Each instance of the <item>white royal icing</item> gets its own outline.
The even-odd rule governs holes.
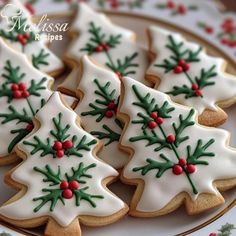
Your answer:
[[[103,187],[102,182],[105,178],[118,175],[118,173],[111,167],[93,156],[92,152],[95,145],[90,146],[92,151],[80,151],[83,155],[83,157],[77,157],[73,156],[53,159],[51,155],[40,157],[40,151],[33,155],[30,154],[32,147],[24,145],[21,141],[19,148],[25,152],[28,157],[24,163],[22,164],[13,172],[12,177],[15,181],[19,182],[27,186],[27,190],[26,194],[16,201],[0,208],[0,214],[11,219],[20,220],[25,220],[43,216],[50,216],[56,220],[61,226],[66,227],[77,217],[81,215],[89,215],[103,217],[111,215],[116,213],[125,207],[125,204],[117,197],[113,194],[109,192]],[[96,207],[94,208],[89,205],[86,201],[81,200],[80,206],[76,207],[74,198],[70,199],[65,199],[65,205],[58,201],[53,212],[49,210],[50,205],[48,204],[44,205],[36,214],[32,211],[40,202],[34,202],[32,199],[43,195],[42,189],[48,187],[48,184],[42,181],[44,177],[32,169],[36,166],[43,169],[47,163],[53,170],[57,170],[59,165],[61,169],[61,173],[67,173],[71,174],[71,168],[78,166],[81,161],[87,166],[95,162],[96,167],[89,170],[88,174],[92,174],[92,178],[86,178],[86,186],[89,186],[88,193],[98,195],[103,195],[105,199],[96,199]],[[55,92],[44,107],[36,114],[36,119],[40,121],[41,125],[40,129],[30,137],[28,137],[23,141],[33,141],[33,136],[37,135],[40,138],[45,139],[48,137],[52,137],[50,134],[50,130],[54,128],[52,121],[53,117],[57,117],[60,111],[63,114],[62,119],[62,124],[70,124],[69,134],[77,136],[79,141],[85,134],[87,136],[87,140],[93,140],[94,137],[76,125],[76,120],[77,116],[75,112],[65,107],[61,101],[59,93]],[[84,187],[84,184],[80,183],[80,188]],[[24,209],[22,211],[22,205]]]
[[[55,71],[61,70],[63,67],[63,63],[52,51],[47,48],[46,44],[49,43],[45,39],[44,34],[40,34],[40,40],[36,40],[32,42],[25,45],[23,50],[20,42],[13,42],[4,38],[5,41],[13,48],[18,51],[22,52],[27,56],[30,61],[32,61],[33,54],[34,56],[38,55],[42,49],[44,50],[44,54],[49,54],[49,55],[45,60],[49,63],[48,65],[40,64],[39,67],[41,71],[48,73],[52,73]],[[3,7],[4,15],[11,16],[15,16],[16,14],[17,9],[18,9],[22,12],[22,16],[27,19],[26,24],[30,26],[34,29],[34,32],[38,32],[39,34],[39,29],[32,23],[30,14],[18,0],[9,0]],[[12,23],[6,18],[0,17],[0,30],[2,30],[6,31],[10,28]],[[6,7],[8,4],[12,4],[14,7],[10,6]],[[5,6],[5,11],[4,9]]]
[[[146,146],[147,142],[144,140],[130,143],[129,139],[142,134],[142,124],[134,124],[130,122],[139,118],[136,113],[140,112],[145,114],[144,110],[132,103],[138,101],[132,89],[133,85],[137,86],[138,91],[143,95],[150,93],[150,98],[155,98],[156,104],[162,105],[164,101],[168,101],[171,106],[176,109],[168,114],[173,117],[170,119],[166,119],[162,125],[164,131],[168,134],[174,134],[172,123],[179,124],[179,115],[182,114],[184,119],[189,114],[190,108],[184,107],[171,102],[168,96],[162,93],[148,87],[127,77],[123,79],[124,87],[124,98],[123,103],[120,108],[120,112],[130,115],[130,120],[121,142],[122,145],[131,147],[134,151],[132,158],[124,170],[123,176],[131,181],[134,179],[142,179],[144,182],[144,189],[137,206],[136,210],[143,212],[154,212],[159,210],[166,206],[175,196],[182,192],[187,192],[194,201],[198,197],[200,193],[208,193],[219,194],[218,190],[214,187],[213,181],[218,180],[236,178],[236,151],[227,146],[229,137],[228,131],[214,128],[208,128],[196,124],[185,129],[181,136],[189,135],[189,139],[181,143],[177,149],[181,157],[186,157],[187,153],[187,146],[191,145],[191,153],[195,149],[198,139],[202,139],[204,144],[212,138],[216,141],[205,151],[215,153],[215,157],[202,157],[202,160],[208,161],[209,165],[196,165],[196,172],[189,174],[198,191],[198,194],[194,194],[185,174],[177,175],[173,174],[172,169],[166,170],[160,178],[156,178],[157,170],[151,170],[145,175],[141,175],[141,171],[134,172],[133,168],[143,166],[147,164],[146,159],[148,158],[162,162],[164,161],[158,156],[162,153],[171,160],[178,164],[178,162],[172,150],[166,149],[156,152],[154,150],[155,145]],[[158,127],[154,130],[162,137]],[[196,111],[193,119],[196,120]]]
[[[101,99],[101,97],[95,94],[95,90],[98,90],[98,88],[94,82],[94,78],[98,80],[101,86],[105,86],[106,82],[110,82],[109,93],[113,90],[117,91],[115,94],[116,102],[118,98],[120,93],[120,82],[116,75],[112,72],[105,69],[100,66],[96,65],[85,55],[82,59],[82,63],[83,73],[79,83],[78,89],[82,91],[84,95],[81,99],[79,104],[75,110],[81,117],[81,123],[84,129],[89,132],[94,131],[100,131],[106,133],[108,132],[101,126],[106,125],[112,130],[121,135],[122,130],[115,122],[116,115],[111,118],[104,117],[100,122],[96,122],[98,115],[94,116],[90,115],[82,116],[81,113],[93,110],[89,105],[91,103],[98,105],[99,107],[106,108],[102,105],[96,104],[95,101],[97,99]],[[119,150],[118,145],[118,141],[115,141],[104,147],[99,154],[100,158],[112,166],[117,169],[123,167],[127,160],[127,155],[123,152]],[[103,142],[106,143],[110,140],[107,139],[102,139]]]
[[[21,82],[25,83],[29,88],[31,80],[34,80],[37,84],[42,78],[46,78],[46,81],[41,85],[47,88],[43,90],[39,90],[40,96],[34,96],[32,95],[28,97],[28,99],[32,105],[34,112],[41,107],[41,99],[47,100],[51,94],[51,92],[48,87],[54,81],[51,77],[47,76],[34,68],[29,63],[26,57],[22,54],[17,52],[10,48],[4,43],[2,39],[0,39],[0,59],[1,63],[0,68],[1,73],[0,74],[1,79],[0,82],[0,89],[2,89],[2,84],[6,82],[6,78],[3,77],[3,74],[7,74],[4,68],[6,65],[6,61],[9,60],[14,68],[18,66],[20,67],[20,72],[25,74],[25,75]],[[2,117],[0,117],[0,127],[1,131],[0,140],[0,157],[8,155],[8,146],[10,142],[17,135],[12,133],[11,134],[11,130],[19,129],[27,127],[27,123],[18,123],[18,119],[4,124],[1,122],[5,119]],[[15,107],[18,112],[22,113],[22,110],[25,109],[29,116],[34,117],[29,106],[26,99],[13,99],[9,104],[7,101],[7,97],[0,97],[0,108],[1,106],[0,114],[9,113],[9,105]]]
[[[67,57],[76,61],[79,62],[82,56],[88,54],[86,51],[81,51],[81,49],[85,47],[91,37],[91,35],[88,31],[90,27],[90,22],[94,22],[96,27],[101,27],[101,31],[106,35],[106,40],[111,35],[121,35],[120,42],[115,48],[109,48],[108,52],[114,63],[117,64],[117,60],[119,59],[123,62],[126,56],[129,56],[138,51],[138,55],[132,62],[138,64],[138,67],[131,67],[130,70],[137,72],[133,75],[137,81],[141,81],[145,84],[144,76],[148,65],[146,51],[133,42],[135,37],[133,32],[113,24],[108,19],[104,14],[98,13],[93,10],[83,3],[79,4],[78,12],[73,23],[70,28],[71,32],[79,32],[79,36],[73,40],[66,54]],[[109,62],[108,56],[103,51],[98,53],[94,53],[90,55],[94,60],[103,65]],[[67,80],[61,85],[65,88],[71,89],[71,83],[75,83],[71,77]]]
[[[211,66],[216,65],[216,70],[217,75],[208,81],[216,82],[213,86],[208,86],[202,89],[203,94],[203,98],[199,97],[194,97],[186,99],[184,94],[179,95],[175,96],[170,95],[172,100],[178,103],[189,106],[194,107],[200,114],[206,109],[216,110],[218,108],[216,106],[217,102],[231,99],[236,96],[236,81],[235,77],[226,74],[222,71],[225,62],[222,59],[209,56],[203,50],[199,55],[200,61],[190,63],[190,69],[187,71],[191,78],[199,77],[202,69],[209,69]],[[185,84],[191,87],[190,83],[187,79],[185,73],[176,74],[172,71],[165,73],[164,68],[156,67],[155,64],[162,64],[164,59],[167,59],[173,54],[166,46],[168,42],[168,36],[171,35],[177,43],[184,42],[183,49],[190,49],[196,51],[200,46],[195,43],[188,42],[184,39],[182,35],[168,31],[158,27],[152,26],[149,29],[151,40],[150,51],[156,55],[156,57],[152,63],[147,71],[147,74],[156,77],[160,79],[160,83],[157,87],[157,89],[163,92],[167,92],[173,89],[173,86],[180,86]]]

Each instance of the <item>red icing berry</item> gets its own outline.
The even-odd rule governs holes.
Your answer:
[[[186,13],[186,7],[184,5],[180,4],[178,7],[178,12],[183,15]]]
[[[35,12],[34,8],[33,8],[32,4],[28,3],[24,3],[26,4],[24,5],[29,12],[33,15]]]
[[[21,90],[22,91],[27,89],[27,85],[24,83],[20,83],[18,84],[19,90]]]
[[[199,97],[200,96],[202,96],[202,91],[198,89],[196,90],[195,91],[195,95]]]
[[[155,120],[157,124],[162,124],[164,121],[165,120],[161,117],[157,117]]]
[[[151,130],[152,129],[156,128],[157,124],[155,121],[150,121],[148,122],[148,126]]]
[[[228,43],[228,40],[224,38],[222,40],[221,38],[221,43],[225,45],[229,44]]]
[[[184,63],[183,67],[182,65],[183,71],[188,71],[190,69],[190,65],[186,63],[185,65]]]
[[[22,98],[22,92],[18,90],[14,91],[13,92],[13,98],[18,99]]]
[[[175,66],[174,71],[175,74],[179,74],[183,72],[183,68],[180,66]]]
[[[168,1],[166,5],[167,7],[167,8],[171,9],[175,8],[175,3],[172,1]]]
[[[63,147],[61,142],[59,141],[55,141],[53,147],[54,150],[62,150]]]
[[[110,50],[109,49],[109,46],[105,43],[103,43],[101,44],[103,49],[106,51]]]
[[[181,166],[185,166],[187,163],[188,162],[184,159],[183,158],[179,159],[179,165]]]
[[[18,41],[22,42],[21,41],[24,39],[24,36],[20,34],[18,35],[17,36]]]
[[[195,165],[191,164],[187,165],[187,172],[190,173],[190,174],[195,172],[196,170],[196,169]]]
[[[196,84],[192,84],[192,88],[191,86],[192,90],[196,90],[200,87]]]
[[[59,158],[62,158],[64,155],[64,150],[59,150],[56,152],[56,156]]]
[[[74,180],[75,181],[71,181],[69,185],[69,189],[74,190],[80,189],[79,188],[79,183],[78,182]]]
[[[110,102],[107,107],[108,107],[109,110],[115,110],[116,106],[117,105],[113,102]]]
[[[22,97],[25,98],[29,97],[30,95],[30,93],[26,90],[27,91],[22,91]]]
[[[102,45],[100,45],[96,47],[95,50],[97,52],[102,52],[103,50],[103,49]]]
[[[150,115],[151,118],[156,119],[158,118],[158,113],[156,112],[152,112]]]
[[[217,236],[217,233],[210,233],[209,236]]]
[[[61,190],[65,190],[69,188],[69,185],[67,181],[62,181],[60,184],[60,188]]]
[[[31,131],[33,130],[34,126],[32,123],[28,123],[26,127],[26,130],[30,132]]]
[[[236,41],[232,41],[228,42],[229,47],[235,47],[236,45]]]
[[[65,199],[71,199],[73,197],[73,193],[70,189],[66,189],[62,192],[64,193],[62,194]]]
[[[205,29],[206,32],[210,34],[212,34],[214,31],[215,30],[211,27],[209,26],[208,25]]]
[[[64,149],[71,149],[73,146],[73,142],[71,140],[67,140],[63,142],[62,145]]]
[[[21,41],[20,39],[20,42],[23,46],[26,45],[27,41],[24,37]]]
[[[118,72],[115,72],[119,79],[122,80],[122,74],[121,73],[117,71]]]
[[[166,139],[168,143],[172,143],[175,142],[176,138],[175,136],[171,134],[172,135],[168,135]]]
[[[183,173],[183,168],[179,165],[177,164],[173,166],[172,171],[175,175],[179,175]]]
[[[26,32],[23,36],[27,41],[30,37],[31,36],[27,33]]]
[[[114,117],[113,116],[113,112],[109,110],[105,112],[105,116],[108,118]]]
[[[186,64],[186,61],[183,59],[181,59],[178,61],[178,65],[182,67]]]
[[[116,9],[119,7],[119,2],[116,0],[112,0],[110,3],[111,8]]]
[[[19,88],[18,84],[14,83],[11,85],[11,90],[14,91],[19,90]]]

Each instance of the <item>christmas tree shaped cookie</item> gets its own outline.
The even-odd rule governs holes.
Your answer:
[[[0,37],[6,41],[12,48],[25,54],[31,62],[35,68],[54,76],[62,72],[64,66],[61,60],[52,52],[47,48],[46,44],[48,43],[44,36],[45,36],[33,23],[31,20],[31,17],[27,9],[17,0],[9,0],[6,4],[1,7],[0,28]]]
[[[88,55],[100,64],[105,66],[109,69],[116,73],[119,78],[121,78],[128,75],[133,76],[139,81],[144,82],[144,77],[147,66],[147,60],[146,51],[138,46],[134,41],[135,37],[134,33],[129,30],[120,27],[111,23],[107,17],[103,14],[95,12],[84,3],[79,3],[78,13],[70,29],[73,40],[65,56],[67,61],[75,68],[83,55]],[[74,93],[76,87],[77,77],[72,75],[67,78],[64,83],[60,86],[60,90],[69,93]]]
[[[156,84],[157,89],[170,95],[172,100],[178,103],[193,107],[199,112],[199,123],[210,126],[217,126],[223,123],[227,118],[227,114],[221,109],[230,106],[235,102],[236,96],[236,78],[224,72],[225,62],[221,59],[208,56],[204,51],[202,47],[194,43],[187,42],[181,35],[152,26],[149,29],[149,34],[151,42],[150,49],[153,59],[152,63],[147,72],[146,79]]]
[[[120,92],[120,81],[114,73],[93,63],[86,55],[81,60],[80,74],[79,77],[79,85],[77,90],[77,94],[80,99],[80,102],[75,110],[81,116],[81,124],[84,129],[94,135],[105,144],[99,155],[100,158],[117,169],[123,167],[127,160],[127,155],[118,148],[119,141],[123,126],[121,122],[116,117],[116,113]]]
[[[11,172],[6,178],[7,182],[11,185],[21,190],[18,194],[3,205],[0,209],[0,218],[12,224],[22,227],[34,227],[48,223],[45,231],[45,235],[81,235],[80,228],[80,223],[91,226],[100,226],[112,223],[124,216],[127,211],[127,206],[117,197],[106,188],[106,185],[113,180],[118,174],[112,167],[97,159],[96,154],[102,146],[94,137],[82,129],[78,124],[79,119],[74,111],[66,107],[59,93],[55,92],[48,101],[46,105],[36,114],[34,121],[35,129],[33,134],[24,139],[17,147],[17,154],[23,158],[24,162]]]
[[[16,159],[15,158],[14,149],[15,145],[33,129],[32,118],[36,113],[44,104],[51,94],[49,87],[53,82],[53,79],[38,71],[30,65],[26,57],[10,48],[0,38],[0,78],[1,76],[0,85],[0,127],[1,131],[0,136],[0,164],[6,164]]]
[[[152,217],[166,214],[177,209],[180,205],[185,204],[188,214],[196,214],[202,212],[224,203],[224,199],[220,192],[236,186],[236,151],[228,146],[229,136],[228,132],[220,129],[212,128],[201,126],[197,123],[196,111],[192,108],[185,107],[172,102],[167,95],[154,89],[149,88],[142,84],[129,78],[123,78],[120,102],[118,116],[126,122],[125,130],[122,137],[121,144],[131,155],[131,159],[124,169],[122,178],[126,183],[137,185],[136,191],[131,202],[130,211],[131,215],[142,217]]]

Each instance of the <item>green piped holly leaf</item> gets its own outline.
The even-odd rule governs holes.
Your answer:
[[[41,152],[40,156],[43,157],[49,154],[53,155],[54,159],[56,157],[56,153],[52,146],[52,144],[49,138],[46,139],[46,143],[42,141],[39,137],[35,136],[33,138],[34,142],[24,141],[23,144],[26,145],[34,147],[33,148],[30,154],[33,155],[38,152],[41,151]]]
[[[194,120],[193,122],[194,109],[191,109],[189,113],[186,117],[187,118],[183,118],[183,115],[180,114],[179,117],[179,123],[178,127],[176,123],[173,123],[172,125],[175,132],[175,136],[176,138],[175,143],[174,143],[177,148],[182,142],[183,142],[189,139],[189,137],[188,135],[184,136],[182,136],[182,134],[185,130],[186,128],[195,124]]]
[[[96,166],[96,164],[94,163],[89,165],[85,167],[83,162],[81,162],[76,170],[73,166],[72,169],[72,175],[67,174],[67,173],[65,174],[66,176],[67,181],[70,182],[74,180],[75,180],[80,183],[83,184],[87,183],[86,182],[86,181],[80,179],[83,178],[92,178],[92,175],[88,174],[87,173],[88,170],[92,168],[95,168]]]
[[[13,100],[12,91],[12,90],[8,88],[6,84],[2,84],[2,88],[0,90],[0,97],[7,97],[7,102],[9,103]]]
[[[30,133],[30,131],[25,128],[23,128],[19,129],[11,130],[12,135],[13,134],[17,134],[11,141],[8,147],[8,153],[11,153],[17,143],[21,141],[22,139]]]
[[[125,56],[125,59],[124,57],[123,62],[119,59],[117,59],[116,64],[113,62],[107,62],[106,64],[111,70],[115,72],[119,72],[121,76],[126,76],[130,74],[135,74],[136,72],[137,71],[130,69],[133,68],[137,68],[138,66],[138,64],[134,62],[133,62],[136,57],[137,59],[138,53],[136,52],[129,56]]]
[[[62,142],[66,140],[70,135],[66,132],[70,129],[70,125],[69,124],[65,125],[65,127],[62,126],[62,113],[59,113],[58,116],[58,118],[53,117],[53,122],[55,129],[56,130],[51,130],[50,133],[56,140]]]
[[[54,186],[60,184],[62,180],[61,177],[61,171],[59,166],[57,172],[54,172],[49,165],[46,165],[45,168],[45,170],[41,169],[37,167],[32,168],[35,170],[35,171],[40,173],[45,176],[45,179],[43,179],[43,182],[48,182],[50,183],[49,186]]]
[[[137,124],[141,123],[143,124],[142,128],[145,129],[147,126],[148,122],[152,120],[151,116],[149,115],[153,112],[157,112],[158,116],[162,117],[163,118],[171,118],[171,116],[169,115],[175,108],[170,106],[168,102],[166,101],[160,106],[157,104],[155,98],[151,98],[150,92],[145,95],[143,95],[140,93],[135,85],[133,85],[132,88],[138,100],[138,102],[133,102],[133,105],[140,107],[144,110],[146,114],[140,112],[136,115],[142,119],[137,120],[133,120],[132,123]]]
[[[160,67],[165,69],[165,73],[167,73],[172,70],[174,69],[174,68],[180,60],[185,60],[187,63],[198,62],[200,61],[199,54],[202,50],[202,48],[200,47],[195,51],[193,51],[189,49],[183,49],[184,43],[184,42],[177,43],[171,34],[168,37],[168,43],[166,46],[172,53],[172,57],[171,55],[169,59],[164,59],[162,64],[157,64],[154,66]]]
[[[13,121],[17,121],[16,125],[17,124],[22,123],[31,123],[32,121],[32,117],[29,116],[26,110],[26,109],[23,108],[21,113],[17,111],[14,107],[10,105],[8,108],[9,112],[10,113],[0,113],[0,118],[4,118],[1,123],[4,124]]]
[[[76,202],[76,206],[80,206],[81,200],[84,200],[88,202],[91,206],[95,208],[96,206],[96,204],[94,200],[92,199],[103,199],[105,198],[101,195],[93,195],[85,192],[85,191],[90,188],[89,187],[85,187],[83,188],[78,190],[74,190],[73,192],[75,195]]]
[[[52,155],[54,159],[55,158],[57,157],[57,152],[53,147],[55,141],[63,142],[71,136],[68,132],[70,128],[70,127],[69,123],[63,126],[62,122],[62,118],[63,114],[59,113],[57,117],[55,117],[52,119],[54,126],[55,130],[50,130],[50,133],[54,139],[53,141],[48,137],[45,142],[40,138],[38,136],[34,136],[32,141],[24,141],[23,143],[26,145],[33,147],[32,152],[31,150],[30,154],[33,155],[38,152],[41,152],[40,156],[43,157],[47,155]],[[78,138],[75,134],[71,140],[73,145],[71,148],[67,149],[64,150],[64,155],[68,157],[72,156],[83,157],[82,150],[89,151],[91,150],[91,146],[97,143],[98,142],[94,139],[91,140],[86,142],[88,136],[84,135],[78,142]]]
[[[109,128],[108,126],[104,124],[102,127],[104,129],[104,133],[103,131],[92,131],[91,134],[95,136],[99,139],[102,140],[102,139],[106,139],[109,140],[105,143],[105,147],[106,146],[114,142],[118,142],[120,138],[120,133],[118,133]]]
[[[206,70],[205,69],[201,69],[200,75],[198,77],[196,76],[195,80],[199,87],[199,89],[202,89],[208,86],[214,85],[215,83],[214,81],[210,81],[208,80],[214,77],[218,75],[217,74],[215,71],[216,66],[214,64],[210,69]]]
[[[92,131],[91,134],[95,136],[99,139],[102,140],[102,139],[106,139],[108,140],[105,144],[105,146],[107,146],[112,143],[114,142],[118,142],[120,138],[120,134],[123,129],[123,124],[117,119],[115,119],[115,122],[118,127],[119,127],[120,131],[121,132],[116,132],[114,131],[106,125],[105,124],[101,127],[104,129],[104,133],[103,131]]]
[[[65,205],[64,197],[64,192],[65,188],[60,188],[63,181],[61,173],[59,166],[57,171],[53,171],[49,165],[46,165],[44,169],[36,167],[32,168],[37,172],[44,176],[43,182],[50,183],[48,187],[57,186],[59,187],[53,189],[47,188],[43,188],[42,191],[45,195],[39,197],[33,198],[33,201],[42,201],[34,210],[34,212],[38,212],[44,205],[50,202],[50,211],[54,210],[59,200]],[[96,208],[96,203],[94,199],[101,199],[105,198],[101,195],[97,195],[91,194],[86,191],[90,187],[86,186],[81,189],[79,184],[77,189],[72,188],[71,189],[68,184],[68,188],[72,193],[72,199],[74,195],[75,201],[75,205],[80,207],[81,201],[87,201],[92,207]],[[86,181],[81,180],[81,178],[92,178],[92,175],[87,174],[87,170],[97,167],[95,163],[89,165],[85,167],[84,163],[80,163],[77,169],[72,167],[72,176],[65,172],[65,176],[69,185],[72,181],[76,181],[81,184],[86,184]]]
[[[65,204],[65,202],[63,197],[62,196],[62,192],[64,192],[60,189],[42,189],[42,192],[47,193],[46,195],[35,198],[33,198],[33,201],[41,201],[41,202],[35,209],[34,207],[34,212],[38,212],[46,203],[50,202],[50,211],[53,211],[57,204],[59,200],[61,201],[64,206]]]
[[[236,229],[234,225],[232,224],[226,223],[224,226],[223,224],[219,230],[218,229],[219,233],[218,232],[217,236],[228,236],[232,235],[232,232],[231,231],[235,229]]]
[[[35,68],[40,69],[40,67],[43,65],[47,65],[45,66],[49,65],[49,63],[47,59],[49,57],[49,53],[46,53],[44,49],[41,49],[39,53],[37,55],[33,54],[32,55],[32,63]]]
[[[80,140],[76,146],[77,139],[78,140],[77,136],[74,135],[72,138],[72,143],[75,145],[72,148],[65,150],[65,155],[69,157],[69,156],[73,155],[79,157],[83,157],[83,154],[81,152],[82,150],[89,151],[91,150],[91,146],[95,145],[97,142],[94,138],[86,143],[87,137],[85,134]]]
[[[115,35],[110,35],[107,41],[108,46],[112,48],[113,48],[117,47],[115,46],[121,43],[120,38],[121,40],[122,35],[118,34],[120,35],[117,35],[113,36]]]
[[[133,171],[138,172],[136,171],[141,171],[142,176],[143,175],[146,175],[149,171],[156,170],[157,170],[156,177],[159,178],[164,174],[164,172],[172,168],[175,164],[175,163],[170,160],[163,154],[161,154],[159,158],[163,160],[163,162],[161,162],[151,159],[150,158],[146,159],[147,165],[140,167],[133,168]]]
[[[26,45],[35,41],[36,39],[35,32],[34,32],[30,30],[31,28],[27,21],[27,18],[22,16],[17,17],[13,17],[9,18],[11,20],[11,24],[9,26],[10,31],[6,31],[2,29],[0,31],[0,36],[3,38],[15,43],[17,42],[21,43],[22,47],[22,50],[24,50],[25,45]],[[18,15],[19,11],[15,13]],[[20,28],[18,22],[20,22]]]
[[[166,93],[171,95],[173,96],[177,96],[183,94],[185,94],[185,99],[192,98],[190,97],[195,97],[196,95],[195,96],[195,91],[190,87],[184,84],[185,85],[179,86],[173,86],[173,89],[171,91],[167,91]]]
[[[162,150],[164,148],[166,148],[171,149],[171,148],[170,144],[166,141],[166,138],[163,138],[158,135],[154,130],[151,130],[149,133],[146,129],[142,130],[143,134],[135,137],[132,137],[128,140],[131,142],[135,142],[143,140],[146,140],[147,142],[146,146],[149,146],[158,144],[158,147],[157,147],[153,150],[156,151],[156,152]]]
[[[96,78],[94,81],[95,85],[96,83],[97,89],[93,92],[100,97],[99,98],[95,100],[95,104],[93,103],[89,103],[89,106],[94,110],[83,112],[80,114],[83,116],[91,115],[94,116],[98,116],[96,120],[96,122],[100,122],[105,116],[105,112],[106,113],[108,109],[108,105],[112,102],[114,102],[116,105],[116,90],[114,89],[110,91],[110,87],[111,83],[109,82],[105,83],[105,85],[101,85],[99,81]]]
[[[2,77],[6,79],[6,82],[3,84],[10,84],[15,83],[17,84],[25,77],[25,73],[21,73],[20,71],[20,67],[19,66],[13,67],[10,60],[8,60],[7,59],[6,64],[4,67],[4,72],[2,73]]]
[[[101,27],[97,27],[94,22],[90,22],[90,27],[88,31],[91,35],[91,36],[88,43],[86,43],[85,47],[80,49],[80,51],[85,51],[90,55],[96,52],[96,48],[101,45],[105,44],[112,48],[113,48],[117,47],[115,46],[121,43],[120,40],[122,36],[120,34],[116,35],[111,35],[107,36],[106,34],[102,32],[102,28]]]
[[[217,76],[217,73],[215,71],[216,66],[214,64],[210,69],[206,70],[205,69],[201,69],[200,75],[195,77],[193,82],[199,87],[197,88],[201,90],[206,87],[214,85],[216,83],[213,81],[208,81],[211,79],[216,76]],[[185,85],[179,86],[174,86],[172,90],[165,93],[175,96],[182,94],[185,94],[185,99],[191,98],[194,97],[199,97],[192,88],[184,84]],[[199,96],[202,97],[203,97],[203,95]]]
[[[200,139],[199,139],[195,148],[195,149],[192,154],[191,146],[189,144],[187,147],[187,160],[188,164],[192,164],[196,165],[200,164],[201,165],[208,165],[208,162],[204,160],[203,160],[199,158],[206,157],[213,157],[216,155],[212,152],[208,152],[206,151],[208,147],[212,145],[215,142],[214,139],[210,139],[209,141],[204,144],[203,145],[203,141]]]
[[[13,42],[17,42],[18,40],[16,36],[12,31],[8,32],[3,30],[2,28],[0,31],[0,37],[4,38],[5,39],[9,40]]]
[[[47,79],[46,78],[45,76],[44,78],[43,78],[37,83],[36,84],[35,80],[31,80],[31,84],[28,90],[28,93],[29,91],[30,95],[38,96],[42,95],[38,92],[41,90],[45,90],[47,88],[44,86],[43,85]]]

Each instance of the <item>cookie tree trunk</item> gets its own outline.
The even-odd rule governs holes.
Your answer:
[[[78,218],[77,218],[69,225],[67,227],[63,227],[56,222],[56,221],[51,218],[50,218],[47,224],[44,234],[46,236],[81,236],[81,230]]]

